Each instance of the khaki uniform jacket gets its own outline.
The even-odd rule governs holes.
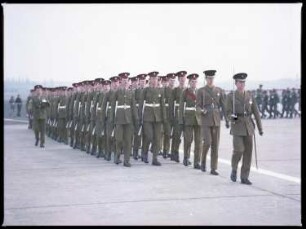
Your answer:
[[[183,92],[186,88],[175,87],[172,91],[171,103],[170,110],[174,112],[171,113],[171,120],[177,120],[178,122],[179,116],[178,118],[179,105],[181,97],[181,96]]]
[[[159,122],[166,121],[167,119],[164,102],[164,94],[162,88],[156,88],[148,87],[143,89],[143,91],[140,102],[139,116],[142,121],[155,122]],[[145,102],[145,107],[144,104],[144,100]],[[144,112],[143,109],[143,105],[144,107]]]
[[[244,93],[246,94],[241,94],[236,90],[234,95],[235,99],[235,112],[238,116],[238,120],[231,120],[231,128],[230,133],[233,135],[242,136],[253,135],[254,133],[255,125],[252,119],[251,115],[255,116],[256,123],[259,130],[260,131],[262,131],[262,126],[259,112],[256,100],[250,93],[246,92]],[[231,92],[227,97],[227,113],[229,119],[232,114],[233,114],[233,93]],[[242,116],[245,112],[246,116]]]
[[[201,112],[197,111],[196,108],[196,92],[194,92],[189,88],[184,90],[181,96],[179,106],[179,111],[178,116],[179,120],[179,124],[190,125],[201,125]],[[195,109],[193,110],[190,109]]]
[[[134,91],[130,90],[119,89],[114,93],[114,98],[112,102],[112,112],[113,116],[114,124],[130,124],[130,123],[134,124],[138,124],[139,120],[136,105]],[[123,106],[129,106],[129,108],[119,108]],[[117,108],[116,105],[116,101],[117,103]]]
[[[46,119],[47,117],[47,109],[50,105],[49,101],[46,99],[42,97],[41,98],[35,97],[33,99],[33,117],[35,120],[42,119]]]
[[[164,90],[164,96],[165,110],[167,118],[167,120],[171,120],[172,117],[173,119],[173,90],[171,88],[167,87],[165,87]]]
[[[60,96],[57,108],[58,110],[58,117],[61,118],[67,118],[68,109],[67,104],[68,103],[67,98],[66,96]]]
[[[225,105],[225,96],[224,92],[221,88],[213,86],[214,87],[210,88],[207,85],[197,90],[197,94],[196,98],[197,102],[196,107],[198,112],[203,114],[201,116],[203,126],[220,126],[220,121],[221,119],[219,107],[221,107],[222,108],[226,118],[225,118],[227,122],[227,119]],[[208,112],[204,113],[203,109]]]
[[[103,124],[104,126],[106,122],[113,123],[114,119],[113,121],[112,108],[112,104],[114,99],[115,91],[113,90],[109,90],[104,96],[102,107],[102,112],[103,110],[102,116]]]

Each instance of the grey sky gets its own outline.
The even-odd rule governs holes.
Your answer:
[[[155,70],[159,71],[161,75],[182,70],[203,75],[203,70],[210,69],[217,69],[217,80],[222,81],[232,77],[233,65],[236,72],[246,71],[251,79],[262,80],[285,78],[293,78],[300,77],[301,9],[302,4],[92,4],[88,5],[82,4],[69,5],[59,4],[46,5],[4,4],[4,55],[5,79],[20,77],[24,77],[35,80],[78,81],[100,77],[108,78],[121,72],[127,71],[134,75]]]

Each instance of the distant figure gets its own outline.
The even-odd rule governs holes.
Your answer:
[[[9,116],[12,116],[13,112],[14,114],[15,107],[15,103],[14,96],[11,96],[10,100],[9,101],[10,107],[10,111]]]
[[[16,99],[15,102],[17,105],[17,117],[20,117],[21,116],[20,112],[21,112],[22,105],[22,101],[19,94],[18,94]]]

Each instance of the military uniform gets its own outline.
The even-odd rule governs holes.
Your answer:
[[[138,129],[139,121],[135,100],[134,91],[127,89],[119,89],[114,93],[114,98],[112,102],[112,119],[115,126],[116,151],[116,153],[113,161],[117,164],[121,163],[120,156],[122,150],[124,154],[124,166],[130,167],[131,166],[129,162],[132,148],[132,142],[134,130],[135,128]],[[130,73],[122,73],[118,75],[127,80]]]
[[[94,127],[94,120],[92,114],[91,116],[94,105],[94,98],[96,93],[93,88],[95,84],[95,81],[91,81],[91,85],[90,83],[91,88],[89,90],[86,103],[87,105],[86,104],[85,116],[86,116],[85,120],[86,126],[85,137],[85,141],[86,151],[88,154],[92,153],[90,150],[91,141],[92,131]],[[90,91],[91,90],[93,91]]]
[[[183,92],[186,88],[184,87],[177,87],[175,88],[174,88],[170,103],[170,108],[173,112],[171,115],[172,124],[173,128],[172,140],[171,151],[171,160],[173,160],[177,162],[179,162],[179,148],[181,141],[181,136],[183,131],[182,127],[184,126],[180,125],[179,124],[178,111],[180,99]],[[179,77],[183,77],[188,73],[185,71],[181,71],[175,74]]]
[[[35,143],[36,147],[37,146],[40,139],[40,147],[44,147],[45,139],[45,124],[47,116],[46,110],[49,105],[50,107],[50,103],[42,96],[37,96],[33,98],[33,114],[34,122],[33,124],[36,142]],[[35,88],[35,90],[41,88],[42,90],[42,86],[40,85],[36,85]]]
[[[28,96],[26,103],[26,110],[28,118],[29,123],[28,125],[28,129],[32,129],[33,115],[33,110],[32,106],[33,98],[32,92],[33,94],[33,89],[31,89],[31,94],[32,95]]]
[[[146,163],[148,163],[148,156],[149,146],[152,142],[152,148],[153,158],[152,165],[161,165],[157,159],[158,153],[160,150],[160,137],[162,121],[163,122],[167,121],[164,103],[164,97],[161,88],[154,88],[149,86],[143,90],[143,93],[140,102],[140,112],[139,116],[142,122],[142,132],[144,136],[143,140],[142,151],[142,160]],[[157,77],[158,72],[152,72],[148,74],[151,77]]]
[[[252,119],[251,115],[254,115],[256,122],[260,135],[263,134],[259,111],[255,100],[247,91],[241,92],[237,90],[227,96],[227,114],[231,121],[231,127],[230,134],[233,135],[233,153],[231,162],[232,164],[232,170],[231,177],[232,181],[236,181],[238,164],[242,156],[243,156],[241,171],[240,177],[243,184],[253,184],[248,180],[251,164],[253,143],[252,138],[254,134],[255,129],[255,125]],[[237,81],[244,81],[248,74],[244,73],[237,73],[233,78]],[[234,101],[234,105],[233,102],[233,93],[234,93]]]
[[[206,170],[206,161],[207,153],[211,147],[211,174],[218,175],[218,173],[216,172],[218,164],[218,153],[220,133],[220,106],[226,115],[225,107],[225,103],[223,90],[219,87],[211,86],[211,87],[207,85],[199,89],[198,89],[196,98],[197,102],[197,108],[198,112],[202,113],[201,119],[203,141],[203,145],[201,163],[201,169],[204,173]],[[216,70],[208,70],[203,72],[207,78],[214,78]],[[225,114],[225,120],[228,124],[228,120]]]
[[[184,159],[183,163],[186,167],[190,164],[189,159],[190,157],[191,145],[193,141],[193,135],[195,140],[194,147],[194,168],[200,169],[199,160],[200,162],[201,144],[201,113],[196,110],[196,88],[194,91],[192,88],[188,88],[183,91],[180,99],[179,112],[179,125],[183,125],[184,133]],[[187,78],[190,80],[196,80],[199,74],[190,74]]]
[[[59,98],[57,109],[58,115],[58,141],[61,142],[68,143],[67,136],[67,131],[66,127],[67,123],[67,106],[68,100],[66,96],[64,95],[60,95]],[[68,88],[65,87],[62,87],[63,92],[64,91]]]
[[[279,102],[279,97],[275,89],[270,94],[269,100],[270,110],[270,114],[269,118],[272,118],[272,114],[274,118],[275,119],[279,114],[279,113],[277,109],[277,105]]]

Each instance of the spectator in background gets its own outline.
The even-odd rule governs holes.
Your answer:
[[[20,112],[21,112],[22,105],[22,101],[19,94],[18,94],[16,99],[15,102],[17,105],[17,117],[20,117],[21,116]]]
[[[12,116],[13,112],[14,114],[15,107],[15,103],[14,96],[11,96],[10,100],[9,101],[10,107],[10,111],[9,116]]]

